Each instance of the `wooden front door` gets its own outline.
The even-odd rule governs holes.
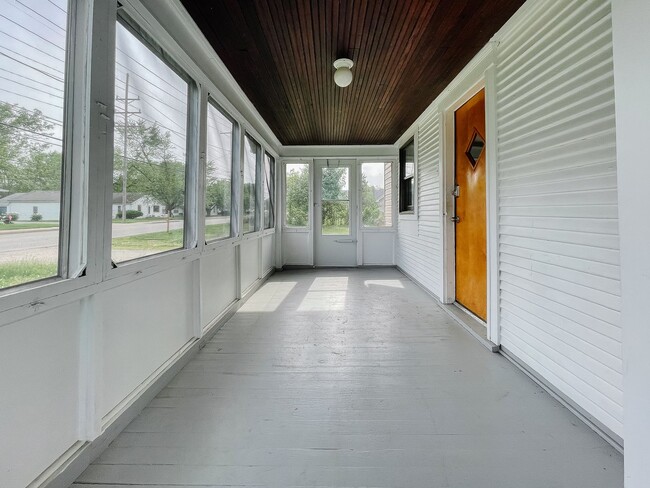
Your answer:
[[[485,100],[484,90],[481,90],[455,112],[455,178],[456,184],[455,193],[456,210],[455,239],[455,293],[456,301],[482,319],[487,320],[486,198]]]

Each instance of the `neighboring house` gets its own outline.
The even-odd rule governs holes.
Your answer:
[[[32,215],[40,214],[43,220],[58,221],[60,217],[60,191],[34,191],[26,193],[15,193],[0,199],[0,214],[8,214],[6,213],[18,214],[19,221],[29,221]]]
[[[162,217],[166,216],[166,207],[150,197],[142,194],[132,193],[127,193],[126,211],[133,210],[142,212],[142,217]],[[113,197],[112,214],[115,219],[120,212],[121,214],[123,198],[123,193],[114,193]],[[178,211],[173,211],[174,215],[176,215]]]
[[[32,215],[38,214],[42,215],[42,220],[58,221],[60,217],[60,191],[34,191],[26,193],[15,193],[0,199],[0,216],[8,213],[17,214],[20,221],[29,221]],[[166,207],[150,197],[142,194],[128,193],[126,210],[134,210],[142,212],[142,217],[166,217]],[[122,208],[122,193],[113,193],[112,215],[115,219]],[[173,216],[183,215],[182,209],[173,209]]]

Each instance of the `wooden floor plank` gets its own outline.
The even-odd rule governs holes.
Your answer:
[[[242,308],[77,480],[76,488],[144,488],[245,486],[290,487],[424,487],[475,488],[623,487],[622,456],[505,359],[485,349],[447,316],[431,298],[396,270],[345,270],[277,272]]]

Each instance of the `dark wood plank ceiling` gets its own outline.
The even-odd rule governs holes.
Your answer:
[[[326,144],[393,144],[400,136],[517,9],[524,0],[246,0],[182,0],[186,8],[211,44],[283,145]],[[353,83],[346,88],[338,88],[333,81],[333,61],[339,57],[349,57],[355,62]]]

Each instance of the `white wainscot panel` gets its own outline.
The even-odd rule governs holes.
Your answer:
[[[0,485],[4,488],[23,488],[78,441],[79,324],[80,320],[80,307],[77,302],[0,328],[0,369],[3,373],[0,378]]]
[[[246,290],[256,282],[259,277],[259,239],[251,239],[253,240],[243,241],[240,246],[241,268],[241,279],[242,291]]]
[[[201,257],[201,282],[202,304],[202,326],[206,327],[215,319],[235,300],[237,295],[236,288],[236,268],[235,249],[232,245],[221,249],[215,253]]]
[[[192,305],[192,265],[185,264],[169,270],[114,288],[102,294],[104,319],[103,324],[103,374],[101,412],[104,417],[138,387],[191,339],[193,318]]]
[[[262,254],[263,272],[265,274],[271,270],[275,265],[275,245],[274,247],[275,235],[268,235],[263,238],[262,247],[263,245]]]
[[[363,232],[362,257],[364,265],[390,265],[394,264],[394,252],[395,234],[392,232],[367,232]]]
[[[309,232],[285,232],[282,236],[282,241],[283,263],[286,265],[312,265],[310,240],[310,236]]]

